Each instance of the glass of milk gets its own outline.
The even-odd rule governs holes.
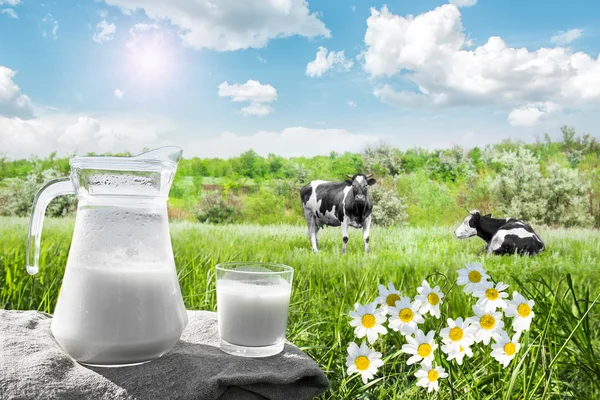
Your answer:
[[[265,357],[277,354],[283,350],[287,323],[293,273],[293,268],[285,265],[255,262],[232,262],[219,264],[215,267],[216,275],[217,309],[221,351],[231,354],[248,357]]]

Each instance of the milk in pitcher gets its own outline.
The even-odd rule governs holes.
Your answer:
[[[109,361],[118,364],[130,364],[158,357],[172,349],[186,324],[185,309],[180,301],[181,295],[174,268],[169,266],[155,265],[133,268],[129,266],[122,268],[83,266],[70,265],[66,271],[52,326],[52,333],[61,346],[76,359],[83,363],[94,364],[104,364]],[[77,307],[61,307],[61,303],[70,304],[77,304]]]

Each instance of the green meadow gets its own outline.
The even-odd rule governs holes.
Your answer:
[[[535,257],[489,256],[482,254],[483,242],[477,238],[461,241],[453,236],[453,226],[413,227],[372,227],[371,236],[372,252],[365,255],[360,231],[351,229],[347,255],[341,255],[341,236],[339,228],[329,228],[319,232],[320,254],[312,254],[305,227],[297,225],[211,225],[183,221],[170,223],[172,244],[185,304],[188,309],[216,310],[214,266],[223,261],[265,261],[289,264],[295,269],[287,338],[311,356],[329,377],[331,386],[321,399],[600,399],[600,235],[598,230],[579,228],[536,228],[548,249]],[[471,262],[480,262],[494,280],[510,283],[509,293],[515,290],[536,301],[533,310],[536,314],[530,330],[521,338],[522,348],[506,369],[490,356],[491,347],[475,343],[473,358],[466,358],[462,366],[447,361],[438,349],[435,361],[451,373],[451,379],[440,379],[440,391],[430,395],[416,384],[417,365],[406,366],[408,356],[400,351],[404,338],[391,330],[374,344],[374,348],[383,353],[384,365],[366,386],[357,375],[347,376],[345,363],[349,341],[362,342],[354,336],[348,315],[356,302],[363,304],[373,301],[378,295],[377,285],[393,282],[403,295],[414,297],[422,280],[427,278],[432,285],[439,284],[446,295],[442,308],[442,320],[427,316],[423,331],[445,327],[445,317],[470,317],[475,299],[462,293],[461,287],[453,286],[457,276],[456,270]],[[0,309],[34,309],[51,313],[56,303],[67,258],[74,224],[74,218],[45,218],[39,274],[34,277],[27,276],[24,265],[27,218],[0,217]]]

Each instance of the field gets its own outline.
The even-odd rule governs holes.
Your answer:
[[[320,399],[414,399],[429,398],[425,390],[415,385],[416,365],[406,366],[408,355],[398,352],[404,341],[398,333],[391,332],[375,344],[376,349],[383,352],[385,364],[372,381],[365,386],[358,375],[347,376],[345,364],[347,344],[355,339],[348,315],[355,302],[368,303],[378,296],[377,285],[392,282],[405,295],[413,297],[422,280],[428,277],[430,283],[444,286],[445,278],[439,272],[455,282],[456,270],[473,261],[481,262],[494,280],[510,283],[509,293],[516,290],[535,300],[535,316],[531,329],[522,340],[523,345],[517,358],[505,369],[489,355],[489,348],[474,348],[474,356],[466,359],[462,367],[438,357],[444,368],[452,370],[452,380],[441,380],[440,392],[430,398],[581,399],[600,398],[600,306],[596,302],[600,293],[600,234],[598,230],[578,229],[539,229],[538,233],[546,241],[547,251],[533,258],[487,256],[479,254],[484,242],[477,238],[461,242],[452,235],[453,227],[403,228],[373,228],[371,234],[372,253],[364,254],[360,232],[351,229],[347,255],[340,255],[341,239],[339,229],[330,228],[320,232],[320,254],[312,254],[304,226],[206,225],[183,222],[171,222],[171,231],[173,247],[185,303],[188,309],[215,310],[214,265],[220,262],[246,260],[284,263],[296,268],[287,338],[315,359],[331,380],[331,387]],[[27,276],[24,266],[27,220],[23,218],[0,218],[0,308],[53,311],[69,249],[74,219],[46,219],[42,243],[39,274],[33,279]],[[460,287],[455,287],[447,294],[442,311],[451,318],[471,316],[470,304],[474,302],[460,291]],[[437,329],[439,324],[430,317],[422,330]]]

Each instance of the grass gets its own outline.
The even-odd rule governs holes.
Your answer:
[[[409,228],[373,228],[371,234],[372,253],[366,255],[363,250],[361,233],[351,229],[347,255],[341,256],[341,235],[339,229],[326,229],[319,233],[321,253],[313,255],[304,227],[239,225],[217,226],[172,222],[171,228],[172,243],[185,303],[188,309],[215,310],[214,265],[220,262],[249,260],[284,263],[296,268],[287,337],[312,357],[331,379],[331,387],[320,399],[420,399],[424,398],[457,399],[600,399],[600,307],[597,303],[600,292],[600,233],[596,230],[572,229],[540,229],[539,233],[546,243],[547,251],[535,257],[503,257],[479,255],[483,242],[476,238],[460,241],[453,236],[451,227]],[[372,381],[365,386],[357,375],[347,376],[345,372],[346,347],[350,341],[360,342],[353,334],[348,315],[355,302],[366,303],[377,297],[377,285],[392,282],[406,295],[413,297],[422,280],[439,271],[453,282],[456,278],[456,270],[473,261],[481,262],[493,278],[510,284],[509,292],[516,290],[535,301],[532,329],[523,337],[519,356],[505,369],[489,356],[490,348],[474,345],[474,358],[466,359],[462,367],[438,358],[446,370],[452,369],[452,380],[442,380],[439,394],[427,395],[425,390],[416,386],[414,376],[417,366],[406,366],[407,355],[399,352],[403,339],[394,332],[377,341],[374,348],[384,353],[385,364]],[[27,219],[0,218],[0,307],[11,309],[34,309],[53,312],[67,257],[73,228],[73,219],[46,219],[39,273],[34,279],[27,276],[24,266]],[[470,305],[474,302],[456,287],[447,294],[442,313],[453,318],[471,316]],[[437,329],[440,322],[430,317],[422,330]],[[445,277],[433,275],[429,283],[444,285]]]

